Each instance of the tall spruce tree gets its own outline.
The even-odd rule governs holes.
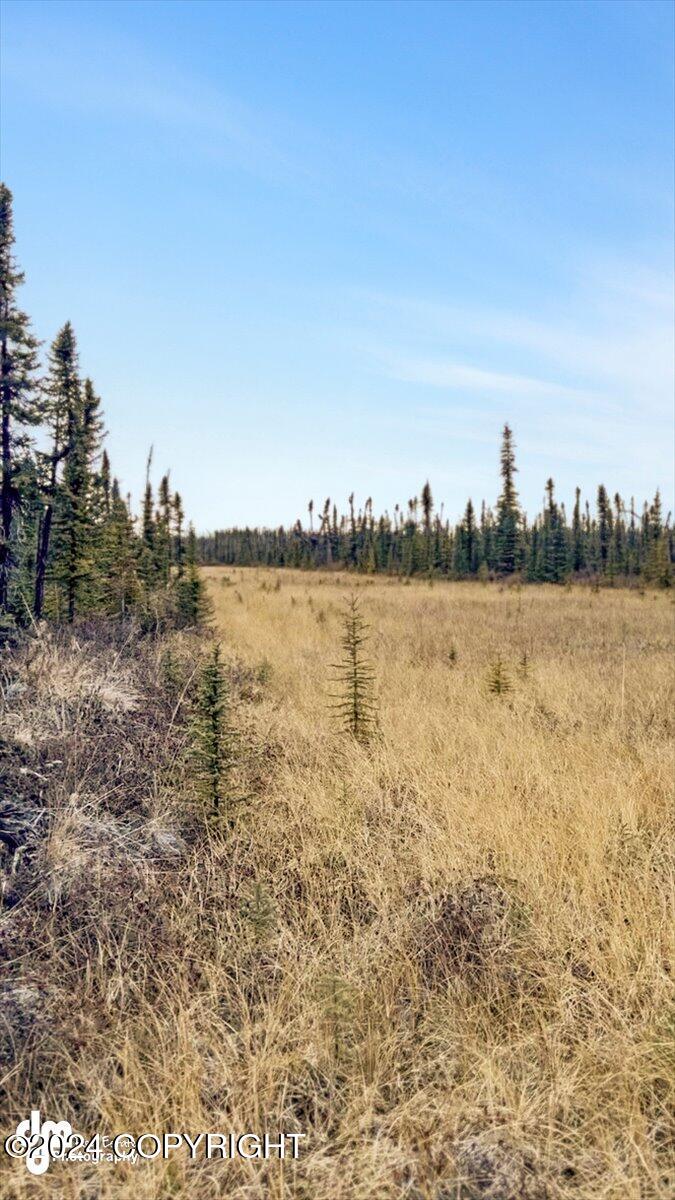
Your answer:
[[[103,438],[103,425],[100,413],[100,401],[90,379],[86,379],[83,388],[76,393],[72,410],[68,415],[68,441],[58,507],[56,536],[57,550],[54,573],[64,592],[67,620],[72,623],[80,603],[88,590],[90,605],[95,599],[95,466]]]
[[[602,484],[598,486],[597,501],[597,508],[598,518],[597,523],[600,570],[603,574],[607,571],[612,536],[613,522],[612,508],[606,488]]]
[[[155,563],[158,579],[163,585],[168,586],[170,580],[172,561],[172,500],[169,484],[169,477],[168,473],[161,478],[158,494],[158,508],[156,516],[155,551]]]
[[[580,502],[581,492],[579,487],[575,488],[575,501],[572,519],[572,567],[574,572],[580,572],[585,564],[583,532],[580,508]]]
[[[179,615],[185,623],[190,625],[203,623],[209,615],[209,606],[203,581],[199,573],[197,562],[197,542],[194,527],[190,524],[188,532],[184,571],[177,583],[177,607]]]
[[[153,449],[151,445],[146,464],[146,477],[141,518],[141,548],[140,565],[141,577],[147,589],[151,588],[155,578],[156,560],[156,527],[152,484],[150,475],[153,455]]]
[[[647,519],[645,523],[647,532],[644,554],[644,573],[647,581],[662,587],[670,587],[672,580],[672,569],[669,531],[663,522],[660,491],[657,489],[654,500],[647,513]]]
[[[6,185],[0,183],[0,388],[2,477],[0,483],[0,615],[9,609],[12,573],[15,566],[15,517],[20,512],[22,503],[22,478],[28,465],[28,429],[42,420],[42,404],[35,382],[38,343],[31,333],[29,319],[16,303],[16,292],[25,277],[18,267],[13,253],[14,241],[12,195]]]
[[[431,489],[428,479],[422,489],[421,500],[423,519],[425,549],[425,567],[430,573],[435,566],[432,545],[432,526],[433,498]]]
[[[175,527],[175,556],[178,580],[182,578],[184,573],[185,551],[183,532],[184,522],[184,514],[181,495],[176,491],[173,497],[174,529]]]
[[[101,465],[99,476],[99,483],[101,494],[101,506],[104,516],[108,516],[111,508],[111,472],[110,461],[106,450],[102,450]]]
[[[465,513],[462,521],[458,527],[455,540],[453,565],[455,573],[458,577],[475,574],[478,563],[478,532],[476,524],[473,504],[470,498],[467,503]]]
[[[512,432],[508,424],[504,424],[500,457],[501,467],[502,489],[497,505],[496,549],[498,571],[502,574],[512,574],[518,565],[518,535],[519,513],[517,492],[515,488],[514,475],[517,470],[515,463],[515,449]]]
[[[550,477],[546,484],[546,499],[543,524],[540,568],[540,577],[547,582],[558,583],[565,577],[567,570],[567,559],[565,539],[565,525],[564,510],[561,510],[555,500],[554,481]]]
[[[46,424],[51,442],[50,450],[38,453],[38,463],[42,505],[38,530],[34,602],[35,617],[39,619],[43,612],[46,577],[50,554],[55,509],[59,498],[59,482],[61,466],[73,448],[75,440],[75,427],[81,408],[81,388],[76,340],[71,323],[67,322],[57,335],[49,351],[48,372],[43,392]]]
[[[110,492],[110,504],[100,532],[97,560],[101,581],[101,601],[104,611],[124,618],[140,599],[139,577],[138,573],[139,547],[134,531],[133,519],[127,505],[121,495],[118,481],[115,477],[112,481]]]

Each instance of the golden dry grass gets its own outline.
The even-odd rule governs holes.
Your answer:
[[[241,760],[233,778],[232,829],[200,836],[187,858],[154,879],[136,866],[127,929],[104,918],[78,981],[79,1049],[57,1057],[41,1094],[69,1102],[50,1114],[113,1131],[298,1130],[306,1134],[299,1162],[154,1162],[106,1168],[54,1164],[44,1181],[31,1180],[20,1163],[11,1172],[11,1196],[115,1197],[259,1200],[545,1200],[644,1200],[671,1197],[673,1177],[671,965],[672,876],[669,857],[673,774],[672,737],[671,600],[664,594],[396,581],[309,573],[207,569],[217,631],[230,667]],[[370,748],[359,747],[336,731],[329,707],[344,596],[355,588],[370,626],[380,705],[380,737]],[[490,665],[498,655],[506,662],[514,690],[499,698],[486,687]],[[166,780],[152,799],[151,819],[171,823],[176,801]],[[79,821],[66,804],[60,837],[74,856]],[[111,903],[109,882],[91,901],[104,914]],[[530,667],[523,678],[518,665],[526,649]]]
[[[338,1146],[349,1147],[347,1160],[321,1195],[402,1195],[406,1172],[430,1196],[435,1158],[466,1133],[502,1126],[547,1157],[579,1195],[623,1197],[668,1194],[656,1161],[667,1137],[662,1048],[667,1039],[670,984],[668,830],[673,781],[672,734],[671,602],[666,596],[631,592],[412,583],[286,572],[240,571],[208,571],[217,624],[226,644],[251,661],[268,660],[271,670],[270,696],[258,712],[280,754],[255,830],[271,892],[300,885],[309,893],[304,921],[293,921],[295,998],[279,1014],[276,1046],[265,1059],[267,1071],[288,1054],[288,1040],[331,1076],[346,1071],[350,1098],[339,1120]],[[492,873],[503,880],[527,913],[525,944],[505,985],[455,979],[426,997],[414,961],[424,898]],[[354,585],[369,623],[380,697],[382,741],[367,752],[336,737],[326,698],[341,627],[341,600]],[[319,1032],[318,978],[334,970],[346,982],[353,1010],[345,1014],[345,1063],[335,1064]],[[491,662],[500,654],[508,665],[515,689],[506,699],[492,696],[485,685]],[[530,674],[521,680],[518,665],[526,650]]]

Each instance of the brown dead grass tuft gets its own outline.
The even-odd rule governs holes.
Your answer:
[[[472,881],[456,891],[443,895],[436,903],[436,915],[419,934],[421,966],[425,979],[432,984],[447,980],[449,973],[464,972],[476,976],[500,966],[504,959],[508,958],[512,935],[511,927],[512,907],[508,894],[494,878],[486,876]]]

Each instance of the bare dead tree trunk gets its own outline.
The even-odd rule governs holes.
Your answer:
[[[44,511],[40,523],[40,528],[36,562],[34,604],[34,615],[36,620],[40,619],[42,615],[47,561],[49,553],[53,512],[53,506],[49,502]]]

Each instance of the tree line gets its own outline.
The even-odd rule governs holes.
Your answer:
[[[0,634],[46,617],[72,622],[79,616],[94,613],[123,616],[131,610],[157,617],[160,609],[192,622],[201,616],[202,594],[196,563],[196,542],[193,528],[186,529],[181,496],[171,489],[168,473],[162,479],[155,499],[150,478],[150,460],[140,520],[133,515],[129,496],[124,497],[103,445],[105,433],[100,399],[91,380],[81,375],[76,337],[71,322],[64,323],[49,347],[44,362],[28,316],[20,307],[16,296],[24,278],[14,255],[13,207],[10,189],[0,183],[0,385],[1,425],[0,536]]]
[[[299,568],[342,568],[371,573],[382,572],[407,576],[420,574],[460,579],[516,576],[526,581],[560,583],[572,578],[622,582],[638,579],[659,586],[670,586],[675,549],[670,514],[664,519],[659,492],[637,512],[633,498],[627,505],[617,492],[612,499],[604,485],[598,486],[595,510],[582,503],[578,487],[571,516],[556,498],[553,478],[546,481],[544,510],[530,523],[520,506],[515,482],[516,468],[514,439],[510,426],[504,425],[500,457],[501,491],[494,510],[483,502],[478,513],[469,499],[461,520],[454,525],[435,509],[429,482],[403,509],[398,504],[393,513],[375,517],[371,498],[357,512],[353,494],[348,497],[348,512],[341,514],[329,497],[316,515],[313,501],[308,502],[309,526],[298,520],[292,528],[237,528],[221,530],[198,538],[198,555],[201,562],[231,565],[289,566]]]

